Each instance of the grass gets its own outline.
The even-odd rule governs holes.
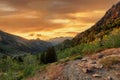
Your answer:
[[[106,38],[108,39],[104,39],[104,45],[105,43],[104,48],[115,48],[120,47],[120,30],[119,28],[116,32],[116,30],[112,32],[113,33]]]
[[[23,62],[20,62],[11,58],[12,57],[7,57],[7,59],[0,59],[0,80],[23,80],[28,77],[33,76],[34,76],[36,72],[43,68],[44,65],[42,64],[40,64],[35,55],[28,55],[23,58]]]
[[[57,64],[62,63],[60,64],[65,63],[72,60],[78,60],[82,58],[82,56],[78,54],[74,55],[72,55],[72,56],[61,59],[59,61],[55,62]]]
[[[82,56],[82,49],[84,45],[85,44],[83,44],[70,48],[66,49],[63,51],[57,51],[57,54],[58,60],[69,57],[73,56],[77,54],[77,56],[80,52],[81,54],[80,55]]]
[[[104,36],[102,41],[103,45],[104,46],[100,46],[100,39],[96,39],[95,41],[87,43],[83,43],[77,46],[70,48],[68,48],[62,51],[57,51],[58,60],[65,58],[74,56],[75,55],[80,55],[78,56],[82,57],[86,55],[90,55],[105,49],[112,48],[116,48],[120,47],[120,27],[119,29],[115,29],[108,35],[106,35]]]
[[[33,76],[34,76],[37,71],[44,70],[47,65],[41,63],[40,59],[36,59],[40,57],[37,56],[37,57],[34,55],[28,55],[23,58],[23,62],[20,62],[11,58],[12,57],[8,57],[5,59],[0,59],[0,80],[23,80],[28,77]],[[118,30],[113,30],[113,31],[110,35],[104,36],[103,40],[104,46],[100,46],[100,41],[101,40],[97,39],[95,41],[88,43],[83,43],[77,46],[70,48],[68,48],[62,51],[57,51],[57,56],[59,61],[57,62],[56,63],[56,64],[60,63],[64,63],[69,61],[71,60],[75,60],[80,59],[86,55],[90,55],[95,53],[101,50],[107,49],[110,48],[115,48],[120,47],[120,29],[116,29]],[[108,57],[104,59],[103,58],[100,62],[106,67],[109,67],[114,64],[119,63],[120,63],[120,57],[116,56],[117,57]]]
[[[71,48],[69,48],[63,51],[58,51],[57,54],[59,60],[67,57],[75,57],[73,56],[80,57],[80,58],[83,57],[85,55],[93,54],[93,53],[97,52],[97,51],[102,49],[102,47],[100,47],[99,42],[91,42],[93,43],[88,43],[79,45]],[[78,56],[76,56],[76,55],[77,55]]]
[[[107,57],[101,60],[100,61],[101,65],[102,63],[105,68],[110,68],[112,65],[120,63],[120,56],[110,56],[112,57]]]

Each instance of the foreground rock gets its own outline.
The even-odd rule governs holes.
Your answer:
[[[100,78],[102,76],[98,74],[94,74],[91,76],[98,78]]]
[[[99,62],[100,60],[110,56],[120,56],[120,48],[113,48],[115,49],[111,49],[105,50],[101,52],[103,56],[95,59],[95,57],[93,60],[93,56],[95,56],[100,53],[97,53],[94,55],[87,57],[84,58],[80,60],[70,61],[62,63],[56,64],[55,63],[51,64],[47,67],[45,68],[47,69],[39,73],[33,77],[26,80],[120,80],[120,63],[118,64],[110,65],[113,66],[109,69],[107,69]]]

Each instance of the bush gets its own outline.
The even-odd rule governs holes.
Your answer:
[[[57,53],[58,59],[60,59],[68,57],[73,56],[77,54],[81,55],[79,56],[81,57],[86,54],[90,54],[95,52],[99,50],[100,48],[99,41],[95,42],[89,43],[79,45],[71,48],[69,48],[63,51],[58,51]]]
[[[29,66],[26,66],[23,73],[25,73],[23,75],[25,76],[23,77],[32,76],[35,74],[36,70],[35,66],[31,65],[27,65]]]
[[[24,77],[31,76],[33,76],[35,73],[37,71],[39,62],[37,60],[36,56],[31,55],[27,55],[24,59],[24,72],[23,70],[24,75],[23,73]]]
[[[0,80],[16,80],[16,76],[14,72],[10,70],[0,76]]]
[[[38,62],[36,58],[36,56],[32,55],[28,54],[30,55],[28,55],[25,57],[24,58],[24,65],[34,65],[38,64]]]
[[[60,59],[72,56],[78,54],[81,56],[88,55],[92,54],[105,49],[110,48],[115,48],[120,47],[120,29],[116,29],[112,31],[109,35],[105,35],[102,40],[100,39],[96,39],[95,41],[87,43],[83,43],[79,45],[74,47],[68,48],[62,51],[57,51],[57,55],[58,59]],[[101,41],[103,45],[101,47]]]
[[[116,32],[108,36],[108,38],[104,41],[105,43],[104,47],[107,48],[109,48],[120,47],[120,32]]]
[[[28,55],[23,58],[23,62],[20,62],[15,59],[11,58],[13,57],[8,57],[4,59],[0,59],[0,74],[1,72],[0,76],[0,80],[21,80],[25,78],[26,77],[34,75],[37,70],[38,70],[40,65],[37,63],[40,61],[37,61],[36,56],[32,55]]]

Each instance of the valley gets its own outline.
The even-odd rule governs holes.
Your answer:
[[[69,20],[65,19],[62,20],[60,19],[54,20],[56,21],[52,20],[50,25],[49,20],[46,19],[50,19],[50,15],[40,20],[45,20],[50,27],[47,27],[48,26],[43,22],[40,24],[48,28],[48,31],[42,33],[45,35],[37,33],[31,31],[31,37],[38,37],[35,39],[26,39],[22,37],[11,34],[0,30],[0,80],[120,80],[120,0],[119,2],[113,5],[105,14],[101,19],[88,29],[84,31],[79,33],[74,37],[57,37],[50,39],[46,41],[40,39],[39,37],[43,37],[47,40],[50,36],[49,35],[53,34],[54,37],[54,33],[56,33],[59,35],[64,34],[63,36],[70,34],[74,35],[74,34],[78,33],[70,30],[76,30],[72,28],[69,28],[68,24],[72,24],[78,25],[74,21],[73,23]],[[67,30],[64,28],[59,30],[59,26],[64,26],[62,25],[67,26],[67,29],[72,32],[67,32],[63,30]],[[33,21],[39,18],[35,16],[28,16],[24,18],[34,19],[33,20]],[[56,31],[51,29],[54,28],[53,23],[56,25]],[[28,13],[31,14],[38,15],[37,13],[33,11],[34,12]],[[42,11],[45,12],[46,7],[44,7]],[[56,19],[54,17],[59,17],[55,14],[53,18],[54,19]],[[69,16],[69,18],[74,19],[72,16]],[[46,29],[39,28],[39,30],[44,30]],[[34,4],[35,7],[31,9],[37,8]],[[28,32],[30,29],[32,28],[28,28]],[[51,33],[47,33],[47,32],[51,31]],[[58,3],[57,2],[53,4],[53,5]],[[57,15],[59,12],[56,11]],[[75,15],[78,16],[82,16],[80,15]],[[61,33],[58,31],[61,30]],[[47,2],[43,2],[46,3],[47,5]],[[62,3],[58,4],[61,5]],[[21,15],[23,16],[27,15],[25,14],[26,15]],[[67,2],[66,5],[68,5]],[[59,8],[62,9],[62,7]],[[52,11],[51,8],[50,11]],[[29,6],[30,8],[30,3]],[[50,8],[52,7],[51,5]],[[66,15],[62,16],[63,17]],[[84,17],[79,17],[82,18]]]

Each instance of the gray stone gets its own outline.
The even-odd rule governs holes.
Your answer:
[[[80,59],[83,61],[87,61],[87,58],[82,58],[84,59]]]
[[[96,64],[96,61],[92,61],[91,64]]]
[[[97,56],[98,58],[102,58],[103,56],[103,54],[102,53],[98,53]]]
[[[107,80],[113,80],[111,76],[109,76],[108,75]]]
[[[94,74],[91,76],[98,78],[100,78],[102,76],[98,74]]]

